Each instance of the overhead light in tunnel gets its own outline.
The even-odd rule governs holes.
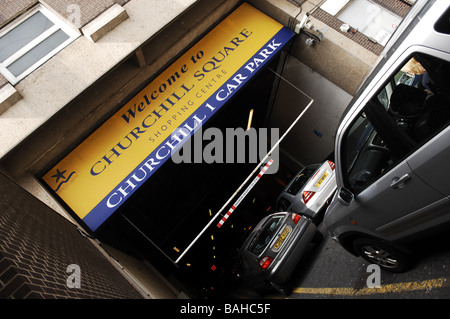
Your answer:
[[[249,115],[247,129],[248,131],[251,127],[253,115],[254,110],[252,109],[251,108]]]
[[[173,247],[173,248],[178,254],[180,251],[177,247]]]

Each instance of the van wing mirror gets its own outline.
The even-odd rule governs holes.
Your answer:
[[[354,198],[354,194],[350,191],[343,187],[339,189],[338,194],[338,199],[343,205],[348,206],[351,204]]]

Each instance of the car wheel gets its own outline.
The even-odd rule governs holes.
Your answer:
[[[412,261],[410,255],[404,252],[389,245],[371,239],[365,238],[359,238],[354,241],[353,245],[355,249],[358,253],[362,257],[371,263],[378,264],[380,267],[389,271],[398,273],[403,272],[409,269],[412,265]]]

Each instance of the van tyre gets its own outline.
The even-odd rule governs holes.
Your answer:
[[[360,238],[353,241],[353,246],[358,254],[370,263],[379,265],[382,268],[392,272],[399,273],[404,272],[410,269],[412,265],[412,259],[410,255],[402,251],[387,244],[368,238]]]

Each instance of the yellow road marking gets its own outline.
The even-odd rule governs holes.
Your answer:
[[[440,288],[447,286],[450,286],[450,279],[448,282],[446,278],[438,278],[440,279],[435,279],[416,282],[402,283],[383,285],[379,288],[368,288],[368,287],[360,289],[350,288],[301,288],[301,287],[293,289],[293,293],[298,294],[323,294],[330,295],[353,296],[359,296],[376,294],[397,293],[414,291],[421,290],[426,290]]]

